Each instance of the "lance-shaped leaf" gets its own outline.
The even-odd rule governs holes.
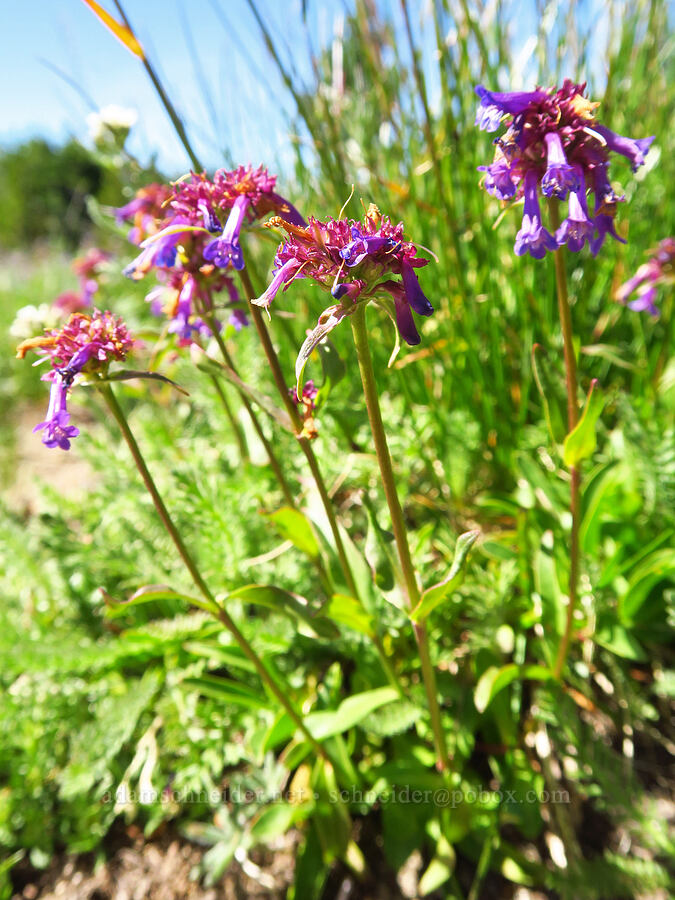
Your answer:
[[[99,19],[123,45],[141,60],[145,59],[143,48],[136,37],[128,26],[119,22],[94,0],[82,0],[94,13]]]
[[[107,604],[111,615],[117,615],[125,612],[128,608],[145,603],[161,600],[178,600],[214,614],[218,613],[217,605],[202,598],[197,598],[177,592],[168,585],[152,584],[141,587],[125,600],[121,601],[115,599],[102,588],[99,589]]]
[[[238,599],[245,603],[260,605],[277,611],[291,614],[299,623],[299,629],[306,635],[313,638],[320,637],[328,639],[334,639],[339,636],[339,632],[335,625],[327,619],[313,614],[309,607],[306,599],[300,596],[273,585],[258,585],[254,584],[239,588],[229,594],[227,599]]]
[[[293,434],[293,427],[288,413],[276,406],[272,399],[245,383],[232,368],[212,358],[196,343],[192,343],[189,348],[192,361],[200,370],[226,378],[250,399],[256,403],[267,415],[287,430]]]
[[[596,390],[598,381],[594,379],[591,383],[590,389],[581,419],[576,426],[566,437],[563,446],[563,460],[566,466],[575,466],[584,459],[589,457],[596,448],[596,424],[605,404],[605,398]]]
[[[519,666],[511,663],[501,667],[491,666],[481,675],[474,693],[474,702],[478,712],[483,713],[497,694],[516,679],[546,681],[553,677],[550,669],[540,665]]]
[[[296,548],[305,553],[314,560],[320,556],[320,548],[310,521],[301,511],[288,507],[283,507],[264,516],[274,524],[281,536],[291,541]]]
[[[139,379],[155,380],[168,384],[185,396],[189,396],[189,392],[172,380],[160,373],[148,371],[126,370],[120,370],[93,381],[84,383],[85,386],[95,386],[101,382],[120,381]]]
[[[311,354],[319,344],[344,318],[352,313],[355,307],[345,308],[341,305],[334,305],[326,309],[320,316],[317,324],[305,340],[300,350],[295,364],[296,386],[298,396],[301,396],[302,390],[301,382],[305,368]]]
[[[423,592],[419,603],[410,614],[410,618],[415,622],[423,621],[430,613],[434,609],[444,601],[448,595],[460,586],[464,577],[464,567],[470,550],[480,533],[477,529],[462,534],[458,537],[455,549],[455,553],[449,573],[445,580],[429,588]]]

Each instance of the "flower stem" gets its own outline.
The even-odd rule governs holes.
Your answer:
[[[396,488],[392,463],[381,413],[365,321],[365,304],[359,304],[351,317],[352,327],[368,414],[386,498],[390,513],[398,555],[404,579],[409,608],[413,609],[420,600],[420,593],[412,560],[401,506]],[[437,754],[437,766],[440,771],[447,769],[448,753],[438,702],[435,675],[430,657],[427,628],[423,623],[414,623],[414,630],[419,652],[424,683],[428,701]]]
[[[558,308],[563,341],[566,378],[568,433],[575,428],[579,419],[579,410],[577,394],[577,378],[576,361],[573,340],[573,329],[568,294],[566,270],[563,249],[561,248],[554,252]],[[577,601],[580,560],[579,535],[581,471],[579,465],[570,467],[570,509],[572,521],[570,542],[569,599],[564,632],[559,647],[553,671],[556,679],[560,679],[566,660],[570,644]],[[555,231],[560,225],[558,201],[550,200],[549,206],[552,227]]]
[[[296,437],[304,454],[312,474],[324,508],[335,543],[342,571],[349,590],[354,598],[363,606],[363,602],[350,566],[331,500],[309,439],[302,436],[302,420],[291,398],[286,384],[278,357],[262,315],[260,308],[251,302],[256,296],[248,271],[245,267],[239,273],[248,303],[250,313],[253,319],[266,355],[276,386],[291,419]],[[387,657],[379,634],[374,633],[372,640],[388,681],[405,697],[405,692]]]
[[[248,450],[244,436],[231,408],[224,390],[217,376],[211,374],[211,379],[222,405],[231,427],[239,448],[240,456],[243,462],[249,459]]]
[[[291,398],[284,378],[279,359],[260,309],[251,302],[256,296],[248,271],[245,267],[239,274],[248,302],[248,306],[270,367],[275,384],[290,417],[298,441],[311,471],[327,517],[335,543],[342,570],[349,589],[354,597],[358,599],[358,593],[353,574],[350,567],[332,504],[315,455],[308,438],[301,436],[302,428],[302,421],[297,409]]]
[[[288,688],[280,686],[276,678],[262,660],[226,610],[216,602],[215,598],[202,577],[178,530],[175,525],[148,469],[143,456],[121,408],[109,384],[101,384],[99,388],[110,411],[121,431],[158,514],[196,586],[206,601],[213,615],[217,617],[230,632],[244,653],[254,666],[259,675],[294,723],[302,732],[317,753],[326,761],[330,761],[326,751],[312,735],[290,701]]]
[[[295,499],[272,445],[266,436],[249,398],[244,391],[239,390],[240,398],[263,445],[267,454],[270,464],[284,496],[285,502],[292,507],[295,507]],[[219,332],[214,319],[210,314],[203,314],[210,326],[211,330],[225,362],[230,369],[237,375],[237,371],[234,362]]]
[[[201,171],[202,167],[190,143],[182,121],[165,90],[152,64],[144,53],[142,59],[142,63],[169,117],[180,140],[183,145],[195,171]],[[123,22],[134,35],[133,29],[119,0],[113,0]]]

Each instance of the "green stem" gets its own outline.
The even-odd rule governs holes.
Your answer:
[[[353,574],[348,561],[331,500],[329,495],[309,439],[302,436],[303,423],[295,404],[291,398],[283,374],[280,362],[261,312],[260,308],[251,302],[256,296],[248,271],[245,267],[239,273],[244,291],[248,301],[249,310],[265,352],[277,390],[290,417],[296,437],[311,471],[325,511],[335,543],[342,570],[349,589],[354,597],[358,599],[358,593]]]
[[[577,392],[577,374],[575,353],[573,339],[573,329],[569,302],[564,252],[562,248],[554,252],[558,308],[563,341],[566,380],[568,433],[575,428],[579,419],[579,410]],[[580,501],[581,471],[579,466],[571,466],[569,470],[571,482],[570,493],[570,509],[572,521],[570,543],[569,598],[564,632],[559,647],[553,671],[556,679],[560,679],[566,660],[570,645],[578,594],[578,584],[580,561],[579,532],[580,524]],[[551,199],[549,206],[552,229],[557,230],[560,225],[558,201]]]
[[[359,304],[351,317],[352,327],[367,409],[386,498],[391,517],[393,530],[410,610],[417,605],[421,597],[411,556],[403,514],[396,488],[393,468],[380,408],[365,319],[366,304]],[[435,675],[429,654],[428,633],[424,624],[414,623],[414,630],[419,652],[424,683],[428,701],[437,754],[437,768],[442,771],[447,768],[448,756],[446,741],[442,726],[437,694]]]
[[[254,428],[264,447],[272,469],[279,484],[287,504],[295,508],[295,499],[272,445],[266,436],[249,398],[243,390],[238,391],[243,404],[250,418]],[[234,373],[238,374],[232,358],[220,334],[213,317],[210,313],[204,313],[204,317],[211,326],[211,330],[225,362]]]
[[[152,499],[157,512],[195,584],[207,603],[212,612],[230,632],[242,650],[254,666],[261,679],[265,683],[294,723],[302,732],[317,753],[326,761],[330,761],[326,751],[311,734],[289,700],[289,690],[282,688],[226,610],[216,602],[215,598],[205,582],[173,521],[149,471],[142,454],[123,412],[109,384],[101,384],[99,388],[110,411],[117,423],[127,444],[144,483]]]
[[[302,420],[291,398],[283,374],[280,362],[261,312],[260,308],[251,302],[257,295],[254,290],[248,271],[245,267],[239,273],[248,303],[250,314],[253,319],[271,370],[275,384],[290,417],[296,437],[305,456],[321,499],[335,543],[342,571],[349,590],[354,598],[363,606],[363,602],[356,584],[347,556],[331,500],[309,439],[302,436]],[[385,674],[389,682],[405,697],[405,692],[387,657],[379,635],[374,633],[373,642]]]
[[[211,379],[222,405],[236,439],[242,461],[247,461],[249,458],[248,450],[244,436],[231,408],[224,390],[217,376],[211,375]]]
[[[158,95],[170,118],[175,130],[187,153],[194,171],[202,171],[202,167],[190,143],[182,121],[166,92],[154,68],[144,53],[142,62],[156,90]],[[123,22],[133,34],[135,33],[129,21],[119,0],[114,0],[115,4]]]

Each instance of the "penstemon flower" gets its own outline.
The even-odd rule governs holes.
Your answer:
[[[218,170],[212,180],[204,173],[191,175],[175,184],[166,195],[156,184],[117,212],[118,218],[134,218],[135,225],[130,237],[134,240],[144,234],[140,241],[141,253],[124,271],[128,277],[139,279],[153,269],[162,285],[146,296],[156,313],[165,312],[170,317],[169,332],[177,334],[181,343],[188,343],[198,335],[207,336],[212,332],[203,317],[215,309],[215,296],[224,291],[228,293],[229,322],[237,331],[249,323],[242,309],[238,308],[239,296],[230,277],[230,269],[241,270],[245,264],[239,238],[242,226],[272,211],[297,224],[304,225],[304,220],[292,205],[273,191],[276,180],[265,168],[240,167],[232,171]]]
[[[530,92],[495,93],[479,86],[475,89],[481,100],[475,122],[483,131],[496,131],[506,117],[507,131],[497,139],[493,164],[478,167],[485,175],[483,183],[488,193],[503,201],[524,198],[523,224],[516,238],[515,253],[521,255],[528,253],[537,259],[564,245],[576,253],[587,243],[595,256],[608,234],[625,244],[614,229],[614,218],[618,202],[625,200],[614,192],[608,179],[608,168],[611,152],[619,153],[629,160],[634,171],[643,164],[653,137],[634,140],[616,134],[596,121],[595,110],[598,105],[584,97],[585,84],[575,84],[568,78],[560,89],[537,90]],[[539,206],[539,192],[546,198],[569,199],[567,217],[553,235],[543,226]],[[593,216],[588,213],[587,190],[595,194]]]
[[[647,311],[654,317],[659,317],[659,311],[654,302],[659,286],[672,285],[675,281],[675,238],[671,237],[663,240],[659,243],[658,247],[651,251],[650,259],[639,267],[635,275],[623,284],[616,293],[616,297],[619,302],[626,303],[630,295],[637,291],[637,297],[627,304],[630,309],[638,311]]]
[[[308,225],[302,228],[277,218],[267,224],[286,229],[288,240],[279,247],[275,258],[273,279],[265,292],[253,302],[260,307],[269,308],[279,290],[286,290],[296,278],[307,278],[319,284],[337,302],[326,309],[303,345],[298,361],[300,367],[322,339],[360,304],[374,300],[385,309],[395,322],[399,333],[409,345],[419,344],[420,340],[412,312],[425,316],[433,314],[433,307],[422,291],[414,269],[427,265],[428,260],[417,257],[415,244],[403,239],[403,223],[395,225],[372,204],[362,222],[344,219],[322,222],[311,217]]]
[[[74,313],[62,328],[49,331],[44,335],[23,341],[17,349],[17,357],[22,359],[29,350],[34,350],[50,361],[51,369],[41,378],[51,382],[50,399],[46,419],[34,427],[34,431],[43,431],[42,441],[48,447],[69,450],[70,440],[79,434],[79,429],[70,424],[70,416],[66,405],[67,395],[77,375],[84,373],[98,373],[105,374],[111,361],[125,359],[133,344],[133,340],[122,320],[105,311],[95,310],[90,314]]]

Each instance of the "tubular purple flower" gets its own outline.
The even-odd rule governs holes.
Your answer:
[[[271,204],[276,213],[289,223],[301,227],[307,227],[307,222],[299,212],[289,201],[277,193],[271,192],[269,196]]]
[[[547,167],[541,182],[542,192],[545,197],[555,196],[562,200],[566,198],[569,191],[577,191],[579,187],[579,178],[573,167],[568,162],[563,147],[560,135],[555,132],[550,132],[545,135],[547,151]]]
[[[392,281],[387,281],[382,283],[379,287],[390,294],[394,302],[396,322],[396,326],[399,332],[408,345],[414,346],[419,344],[421,339],[416,326],[409,303],[406,297],[405,289],[400,283]]]
[[[235,200],[221,235],[206,245],[203,254],[204,258],[220,268],[225,268],[230,264],[238,271],[242,270],[245,264],[241,247],[239,241],[239,235],[247,212],[251,202],[248,197],[242,194]]]
[[[301,263],[296,259],[292,258],[287,261],[276,271],[270,284],[261,296],[252,301],[256,305],[260,306],[266,309],[270,306],[279,290],[291,281],[301,267]]]
[[[429,316],[433,314],[434,309],[430,302],[421,289],[418,279],[411,264],[404,257],[401,261],[401,274],[405,297],[411,308],[417,313],[424,316]]]
[[[523,218],[521,228],[517,234],[514,247],[516,255],[521,256],[529,252],[534,259],[542,259],[548,250],[553,251],[559,247],[556,240],[542,225],[538,198],[537,194],[538,176],[535,170],[531,170],[526,173],[524,183],[524,191],[525,197]]]
[[[66,407],[66,403],[68,386],[59,376],[51,385],[49,404],[45,421],[38,424],[33,428],[33,432],[44,430],[42,441],[49,449],[58,447],[63,450],[70,450],[70,440],[78,436],[80,432],[78,428],[69,424],[70,416]]]
[[[512,174],[513,168],[505,156],[501,155],[496,161],[487,166],[478,166],[478,170],[486,173],[484,184],[485,190],[497,199],[502,201],[510,199],[514,197],[517,189],[517,183],[513,181]]]
[[[604,139],[609,150],[620,154],[624,156],[630,161],[633,172],[637,171],[640,166],[644,164],[646,156],[650,146],[655,138],[654,136],[638,139],[633,139],[622,136],[614,132],[602,125],[595,123],[592,125],[594,131]]]
[[[591,241],[595,231],[595,223],[588,215],[585,181],[580,167],[576,167],[576,172],[579,182],[579,189],[571,192],[569,198],[568,215],[556,232],[556,239],[559,246],[567,245],[568,249],[574,252],[580,251],[587,240]]]
[[[356,301],[363,287],[363,282],[357,280],[354,282],[343,282],[335,285],[331,290],[331,294],[335,300],[341,300],[346,297],[353,301]]]
[[[535,103],[547,98],[547,94],[543,91],[523,92],[510,92],[502,93],[489,91],[479,84],[475,89],[481,100],[476,116],[475,124],[482,130],[490,132],[497,130],[504,114],[509,114],[515,116],[523,112],[531,103]]]

